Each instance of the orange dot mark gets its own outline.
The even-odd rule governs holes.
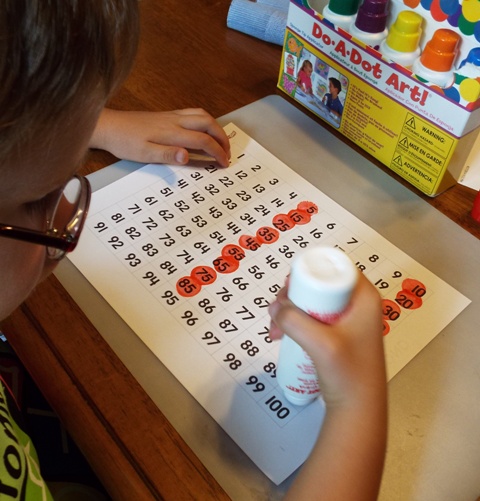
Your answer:
[[[221,255],[226,258],[232,258],[238,261],[242,260],[245,256],[245,252],[244,251],[240,246],[233,244],[229,244],[225,246],[224,246],[221,252]]]
[[[179,294],[184,297],[192,297],[199,293],[201,289],[201,285],[195,280],[191,276],[186,276],[179,279],[176,284],[176,289]]]
[[[279,239],[279,233],[275,228],[267,227],[269,226],[260,227],[258,231],[257,229],[256,235],[257,239],[263,244],[263,243],[267,244],[271,244],[275,242]]]
[[[217,276],[216,271],[212,268],[208,266],[197,266],[191,271],[190,277],[196,282],[202,285],[209,285],[215,282]]]
[[[302,201],[297,205],[297,209],[303,211],[307,212],[309,214],[317,214],[318,212],[318,207],[315,203],[308,201]]]
[[[289,216],[285,214],[278,214],[272,219],[272,223],[275,228],[282,232],[287,231],[294,228],[295,227],[295,223],[291,220]]]
[[[382,305],[383,317],[385,320],[394,321],[398,319],[401,313],[400,306],[394,301],[387,299],[382,299]]]
[[[390,326],[388,322],[384,319],[383,320],[383,336],[385,336],[389,334],[390,330]]]
[[[402,289],[411,293],[418,297],[422,298],[427,292],[426,286],[421,282],[415,279],[407,278],[402,283]]]
[[[304,211],[296,209],[289,211],[288,215],[292,220],[295,224],[300,225],[306,224],[310,222],[311,218],[310,214]]]
[[[404,0],[404,4],[408,7],[409,7],[413,9],[417,7],[420,3],[420,0]]]
[[[239,262],[235,259],[231,258],[227,258],[223,256],[220,256],[213,261],[214,268],[218,273],[225,274],[231,273],[235,271],[239,268]]]
[[[262,244],[256,237],[248,235],[242,235],[239,239],[239,245],[243,248],[252,251],[256,251]]]
[[[406,290],[403,290],[396,294],[396,302],[403,308],[407,310],[413,310],[417,309],[421,307],[423,303],[422,299],[411,292]]]

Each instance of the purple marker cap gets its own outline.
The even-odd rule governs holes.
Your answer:
[[[387,10],[388,0],[364,0],[358,11],[355,22],[355,26],[360,30],[370,33],[380,33],[384,31],[386,26],[388,14]]]

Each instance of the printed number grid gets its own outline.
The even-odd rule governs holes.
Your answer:
[[[441,302],[445,295],[457,297],[457,304],[439,325],[430,326],[424,345],[466,305],[461,296],[284,165],[231,123],[226,129],[232,144],[232,163],[227,169],[210,166],[148,166],[95,193],[86,225],[86,237],[72,257],[72,261],[122,316],[122,304],[130,299],[138,305],[138,315],[142,315],[142,301],[149,297],[157,320],[168,318],[170,327],[178,339],[187,336],[195,341],[195,348],[207,354],[207,363],[216,364],[215,378],[225,379],[221,386],[234,393],[240,388],[248,396],[253,415],[244,409],[244,419],[258,421],[259,410],[277,425],[280,434],[267,439],[282,442],[299,416],[305,415],[304,420],[316,421],[305,438],[305,447],[280,474],[272,473],[235,431],[233,424],[217,419],[239,444],[275,482],[281,481],[300,465],[312,445],[311,430],[320,427],[322,412],[318,403],[315,419],[311,407],[296,407],[285,399],[276,384],[275,375],[279,344],[272,342],[268,335],[269,324],[268,307],[285,282],[293,257],[304,249],[317,244],[340,247],[378,289],[384,301],[384,333],[386,342],[405,326],[405,331],[412,327],[411,317],[428,308],[435,295]],[[121,276],[123,298],[116,302],[120,287],[108,287],[102,279],[102,256],[111,276]],[[412,357],[407,348],[405,354],[393,353],[391,377]],[[136,332],[165,364],[165,356],[140,332]],[[182,363],[182,345],[178,351],[178,360],[169,360],[168,366],[176,376],[175,366]],[[197,397],[188,385],[179,377],[180,381]],[[206,408],[214,417],[218,416],[214,410]],[[205,399],[197,398],[205,407]],[[282,456],[278,461],[289,462]]]

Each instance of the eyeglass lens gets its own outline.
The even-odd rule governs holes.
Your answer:
[[[51,233],[57,236],[74,236],[78,233],[84,214],[78,211],[82,193],[82,183],[80,178],[74,177],[66,184],[62,192],[58,196],[56,203],[52,208],[51,214],[48,217],[48,228]],[[61,257],[65,252],[48,246],[47,250],[50,257],[55,258]]]

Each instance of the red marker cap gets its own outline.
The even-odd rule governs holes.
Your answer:
[[[480,222],[480,191],[479,191],[476,196],[471,213],[472,217],[478,222]]]

